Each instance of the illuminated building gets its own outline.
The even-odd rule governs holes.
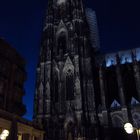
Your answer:
[[[140,74],[138,49],[118,52],[113,54],[106,54],[102,55],[96,50],[99,50],[99,44],[97,26],[95,13],[89,9],[85,10],[83,4],[82,0],[55,0],[57,1],[48,0],[48,7],[43,33],[41,46],[39,63],[37,67],[36,89],[34,101],[35,101],[34,108],[34,122],[42,125],[47,135],[45,140],[72,140],[76,139],[85,140],[117,140],[118,138],[127,139],[127,136],[123,130],[125,122],[132,122],[136,127],[140,127],[139,101],[140,93]]]

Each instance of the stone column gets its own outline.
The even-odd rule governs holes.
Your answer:
[[[121,74],[120,63],[120,59],[118,55],[116,57],[117,61],[116,70],[117,80],[118,86],[119,96],[122,109],[121,108],[122,112],[122,115],[125,122],[128,122],[128,111],[126,105],[124,91],[122,78]]]
[[[103,110],[106,110],[106,104],[105,97],[105,93],[104,80],[103,70],[102,66],[100,66],[99,71],[99,77],[100,87],[101,97],[101,101]]]
[[[137,61],[135,60],[134,59],[133,64],[134,76],[136,85],[136,89],[138,94],[138,98],[140,102],[140,69]]]
[[[121,74],[120,65],[120,59],[118,55],[116,56],[117,60],[116,71],[117,79],[118,87],[120,102],[122,107],[125,107],[126,106],[125,99],[123,86]]]
[[[109,114],[107,110],[106,102],[105,91],[105,85],[104,70],[105,70],[102,64],[101,64],[99,68],[99,78],[100,86],[101,98],[102,110],[102,114],[101,112],[102,116],[102,121],[100,122],[102,127],[101,129],[100,127],[100,131],[101,135],[100,138],[103,138],[104,136],[104,139],[107,139],[107,135],[106,134],[109,127]]]

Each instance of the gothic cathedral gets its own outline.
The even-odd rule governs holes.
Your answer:
[[[42,124],[46,132],[47,140],[82,140],[86,139],[93,140],[97,139],[97,117],[95,109],[95,103],[93,78],[91,60],[91,44],[89,34],[89,28],[82,0],[48,0],[48,6],[46,19],[45,24],[43,31],[42,42],[40,53],[40,58],[37,70],[36,91],[35,96],[34,119],[37,123]]]
[[[46,133],[46,138],[43,140],[116,140],[120,139],[129,140],[132,138],[124,132],[124,124],[128,122],[132,123],[135,128],[140,128],[140,48],[139,48],[107,54],[101,54],[99,51],[99,42],[95,12],[90,9],[85,9],[82,0],[48,0],[48,6],[42,38],[42,42],[40,50],[40,57],[37,69],[36,89],[34,101],[34,114],[33,118],[35,123],[42,126]],[[137,135],[131,135],[133,140]]]

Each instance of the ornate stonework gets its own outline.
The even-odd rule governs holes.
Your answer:
[[[84,140],[113,140],[121,138],[122,139],[127,139],[122,126],[127,122],[131,122],[136,127],[140,127],[139,103],[140,99],[140,49],[132,50],[127,50],[129,51],[102,55],[98,52],[99,47],[96,19],[95,13],[91,10],[85,11],[82,0],[48,0],[48,6],[45,25],[43,29],[43,37],[41,46],[39,63],[37,67],[36,92],[35,99],[34,121],[42,125],[47,134],[46,140],[75,140],[79,139]]]
[[[43,37],[40,56],[40,61],[37,70],[36,90],[37,92],[35,96],[35,106],[34,121],[43,125],[47,135],[46,139],[51,140],[71,140],[78,139],[89,138],[93,140],[97,138],[94,127],[97,124],[96,119],[96,115],[94,99],[94,89],[92,76],[92,72],[90,50],[90,43],[88,43],[89,37],[89,29],[87,23],[86,16],[84,12],[83,7],[82,0],[76,1],[66,0],[58,0],[57,4],[50,0],[48,2],[49,6],[47,12],[46,21],[45,26],[43,32]],[[91,130],[94,134],[89,136],[85,133],[91,133]],[[89,122],[90,128],[88,125]]]

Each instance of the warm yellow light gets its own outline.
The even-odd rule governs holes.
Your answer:
[[[20,134],[18,134],[18,140],[22,140],[22,135]]]
[[[132,134],[134,131],[134,129],[131,123],[126,123],[124,126],[125,131],[129,134]]]
[[[6,140],[6,136],[2,135],[0,136],[0,140]]]
[[[7,130],[3,130],[2,134],[6,136],[6,138],[9,134],[9,131]]]
[[[5,129],[6,130],[3,130],[0,136],[0,139],[2,140],[6,140],[6,137],[9,135],[9,131]]]

